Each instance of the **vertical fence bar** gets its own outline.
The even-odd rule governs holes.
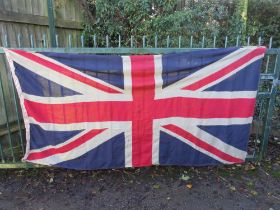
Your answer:
[[[262,119],[262,118],[264,111],[264,106],[265,108],[264,102],[264,98],[262,97],[258,97],[261,98],[256,100],[261,100],[260,109],[259,107],[259,112],[258,121],[261,121]],[[255,158],[256,156],[256,154],[257,144],[261,142],[257,142],[260,141],[260,137],[259,132],[256,132],[256,136],[254,142],[254,149],[255,147],[254,154],[253,154]],[[257,123],[257,131],[261,130],[261,126],[260,123]]]
[[[80,39],[81,41],[81,47],[84,48],[84,35],[81,35]]]
[[[205,36],[203,36],[202,39],[202,46],[200,47],[204,48],[205,42]]]
[[[55,22],[54,13],[53,4],[53,0],[47,0],[48,11],[48,15],[49,29],[51,43],[51,47],[58,47],[58,43],[56,39],[56,33]]]
[[[97,47],[97,43],[96,36],[94,33],[93,37],[94,47],[95,49]]]
[[[119,33],[118,38],[118,47],[121,48],[121,35]]]
[[[72,46],[72,35],[70,34],[68,34],[68,47],[71,48]]]
[[[213,48],[216,48],[216,36],[214,36],[213,41]]]
[[[109,48],[109,37],[110,36],[106,35],[106,48]]]
[[[270,37],[269,44],[269,48],[272,48],[272,45],[273,37]]]
[[[56,34],[55,37],[56,47],[59,47],[59,43],[58,34]]]
[[[142,38],[142,47],[145,48],[146,44],[146,38],[145,34]]]
[[[227,47],[228,37],[227,35],[225,38],[224,48],[225,47],[226,48]]]
[[[17,118],[17,123],[19,130],[20,143],[21,145],[22,154],[24,154],[24,145],[23,138],[22,129],[20,121],[20,116],[18,108],[19,106],[18,107],[18,102],[17,100],[15,88],[14,83],[12,83],[12,89],[13,99],[15,103],[15,107]]]
[[[194,47],[193,46],[193,36],[191,34],[190,41],[190,48]]]
[[[269,100],[268,109],[266,117],[264,130],[263,139],[261,144],[261,148],[260,153],[261,154],[260,158],[262,158],[265,156],[267,149],[270,131],[271,130],[271,126],[272,118],[274,107],[277,91],[278,81],[280,69],[280,51],[278,48],[277,53],[277,55],[275,68],[274,73],[274,77]]]
[[[158,37],[159,36],[155,35],[155,48],[159,47],[158,46]]]
[[[46,45],[47,42],[46,41],[46,34],[43,34],[43,47],[46,48],[47,47],[47,43]]]
[[[181,48],[181,38],[183,37],[179,36],[178,45],[179,48]]]
[[[30,47],[33,48],[34,48],[34,44],[33,35],[32,33],[30,36]]]
[[[240,37],[241,36],[237,35],[236,40],[236,47],[237,47],[241,44],[239,43],[240,41]]]
[[[20,49],[22,47],[21,40],[21,35],[20,32],[17,36],[18,46]]]
[[[7,34],[4,34],[4,44],[3,42],[4,46],[5,47],[9,47],[8,38]]]
[[[4,163],[5,163],[5,158],[4,157],[3,150],[1,142],[0,143],[0,150],[1,162]]]
[[[23,156],[24,154],[24,144],[23,139],[22,128],[20,120],[20,114],[18,108],[19,106],[18,101],[16,95],[16,91],[14,83],[12,81],[12,92],[14,103],[15,110],[16,112],[17,120],[16,118],[18,129],[19,127],[19,133],[21,148]],[[9,67],[5,61],[5,68],[8,69]],[[1,77],[0,79],[1,81]],[[3,96],[4,98],[4,95]]]
[[[247,39],[247,46],[250,46],[250,36],[248,36]]]
[[[258,39],[258,46],[261,46],[262,39],[261,35]]]
[[[268,73],[268,69],[270,60],[270,55],[268,55],[267,58],[266,66],[265,71],[265,73]],[[272,37],[270,37],[269,44],[269,50],[272,46]]]
[[[131,43],[130,41],[130,47],[133,48],[133,36],[131,36],[131,41],[130,39]]]
[[[4,107],[4,112],[6,119],[6,124],[8,132],[9,146],[10,152],[12,156],[12,161],[15,162],[15,158],[13,146],[11,134],[11,131],[9,123],[9,119],[7,109],[6,100],[4,94],[3,86],[1,76],[1,72],[0,74],[0,91],[2,92],[1,96],[2,94],[2,100]]]
[[[170,36],[168,34],[166,42],[166,47],[169,48],[170,44]]]
[[[6,101],[4,93],[4,89],[3,88],[1,72],[0,73],[0,88],[2,97],[2,101],[4,105],[4,112],[6,119],[6,124],[8,131],[8,135],[10,151],[13,159],[13,162],[15,162],[14,148],[13,147],[11,133],[11,129],[10,127],[8,114],[7,109]],[[4,34],[4,47],[9,47],[8,37],[7,34]],[[2,162],[5,162],[4,157],[3,151],[1,145],[0,151],[2,157],[3,155]]]

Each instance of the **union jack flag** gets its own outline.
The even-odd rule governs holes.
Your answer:
[[[133,167],[139,167],[155,165],[189,165],[196,166],[201,165],[230,164],[244,162],[247,152],[247,146],[257,92],[260,65],[265,52],[265,47],[247,47],[201,50],[188,52],[157,55],[139,55],[125,56],[42,52],[29,52],[13,49],[4,49],[9,63],[15,85],[19,95],[25,124],[27,140],[26,153],[23,160],[34,163],[79,169],[91,169]]]

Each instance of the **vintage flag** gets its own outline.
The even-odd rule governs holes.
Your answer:
[[[26,129],[26,136],[27,140],[26,153],[23,160],[34,163],[77,169],[93,169],[150,166],[155,165],[183,165],[194,166],[241,163],[245,160],[251,122],[253,116],[259,77],[261,61],[265,51],[265,47],[247,47],[241,48],[206,49],[187,52],[158,55],[134,55],[128,56],[41,52],[29,52],[13,49],[4,49],[7,57],[20,100]]]

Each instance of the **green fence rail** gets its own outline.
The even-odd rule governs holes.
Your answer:
[[[210,48],[249,45],[251,41],[249,36],[246,40],[241,40],[238,35],[235,40],[225,36],[221,42],[215,36],[210,39],[203,37],[196,41],[192,36],[188,38],[179,36],[175,39],[169,36],[163,39],[156,36],[148,39],[145,35],[141,40],[135,40],[133,36],[127,41],[122,40],[120,35],[117,39],[112,40],[107,36],[102,39],[96,35],[89,36],[90,38],[83,35],[74,38],[70,35],[65,37],[68,41],[68,46],[59,46],[58,39],[56,35],[56,44],[57,48],[47,48],[50,44],[50,40],[46,40],[46,36],[44,34],[40,37],[29,36],[30,42],[30,46],[24,46],[21,42],[21,36],[19,33],[17,46],[10,46],[8,36],[2,34],[1,39],[2,46],[7,47],[22,49],[29,51],[40,51],[57,52],[80,53],[109,54],[158,54],[176,52],[182,52]],[[268,48],[261,69],[261,74],[254,117],[249,143],[247,160],[259,160],[265,156],[270,136],[276,98],[279,85],[280,61],[280,48],[272,48],[272,38],[265,41],[260,37],[257,41],[253,42],[256,45],[266,45]],[[0,146],[0,168],[41,167],[33,164],[22,163],[21,160],[25,151],[25,131],[20,107],[17,95],[8,67],[3,50],[0,48]],[[74,48],[71,46],[80,46]]]

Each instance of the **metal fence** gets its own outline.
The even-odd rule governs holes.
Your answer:
[[[20,48],[29,51],[73,52],[78,53],[113,54],[156,54],[189,51],[205,48],[228,47],[232,46],[251,45],[250,36],[242,40],[239,35],[235,38],[223,37],[219,41],[217,37],[208,38],[204,37],[196,40],[191,36],[187,38],[179,36],[175,38],[170,37],[160,38],[156,36],[152,37],[143,36],[141,39],[132,37],[128,40],[122,40],[120,35],[114,40],[107,36],[102,38],[95,35],[84,37],[86,36],[73,37],[70,35],[64,38],[68,40],[68,46],[61,46],[58,42],[58,36],[56,36],[56,42],[57,48],[47,48],[51,45],[44,35],[40,38],[34,39],[35,36],[29,35],[30,42],[27,47],[21,41],[21,36],[19,33],[17,46],[10,46],[8,37],[4,34],[2,37],[2,46]],[[16,91],[2,49],[0,49],[0,146],[0,168],[36,167],[37,165],[22,163],[21,158],[25,152],[25,133],[20,106]],[[280,48],[272,48],[272,38],[264,41],[261,37],[253,43],[260,45],[266,45],[268,48],[261,69],[261,77],[258,90],[257,101],[251,132],[248,149],[248,160],[259,160],[265,155],[271,130],[271,126],[274,110],[277,92],[280,67]],[[80,46],[74,48],[72,46]]]

